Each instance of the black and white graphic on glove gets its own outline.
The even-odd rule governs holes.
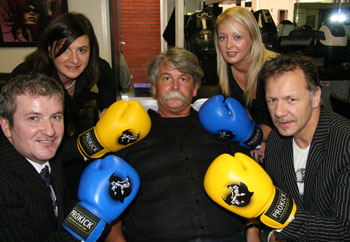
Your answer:
[[[109,177],[110,187],[109,191],[111,196],[114,200],[117,200],[123,203],[125,198],[130,195],[130,194],[132,190],[132,185],[130,180],[127,176],[124,180],[117,176],[113,175],[111,175],[110,179]]]
[[[125,130],[119,138],[118,142],[123,145],[127,145],[134,142],[139,138],[139,134],[133,135],[129,130]]]
[[[223,200],[229,205],[234,205],[239,207],[243,207],[248,205],[250,202],[250,198],[252,197],[253,193],[249,192],[247,187],[244,183],[240,183],[240,185],[235,184],[229,185],[226,187],[230,190],[230,194]]]

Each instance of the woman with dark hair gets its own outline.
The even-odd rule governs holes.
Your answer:
[[[38,41],[41,34],[43,32],[49,21],[49,17],[41,4],[38,4],[38,1],[32,0],[27,0],[23,3],[16,1],[7,1],[8,9],[3,15],[3,18],[6,23],[5,26],[7,26],[9,30],[5,32],[3,37],[4,41],[11,42],[27,42]]]
[[[37,49],[26,57],[25,62],[20,64],[13,70],[12,75],[27,73],[32,71],[54,77],[64,88],[65,92],[65,105],[64,109],[65,129],[65,135],[62,147],[63,151],[69,158],[73,158],[76,153],[71,144],[70,140],[75,140],[80,133],[95,125],[101,113],[116,101],[115,85],[114,80],[110,66],[107,62],[99,57],[99,49],[98,42],[91,23],[82,13],[70,13],[62,14],[51,21],[40,38]],[[69,172],[78,173],[68,168]],[[78,178],[73,186],[78,185]],[[97,86],[98,92],[93,92]],[[82,167],[83,162],[78,162]]]

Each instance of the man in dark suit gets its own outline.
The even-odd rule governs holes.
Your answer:
[[[269,241],[350,241],[350,120],[320,107],[321,97],[321,89],[317,69],[310,59],[304,56],[296,55],[282,55],[267,62],[262,69],[261,78],[265,81],[266,93],[266,99],[271,117],[276,128],[269,136],[267,142],[265,168],[267,172],[271,177],[275,185],[292,196],[297,206],[297,210],[293,220],[281,231],[270,232]],[[248,236],[257,229],[246,232]]]
[[[64,95],[63,88],[54,80],[44,75],[27,74],[29,75],[20,75],[12,79],[3,87],[0,97],[0,124],[5,138],[1,138],[0,144],[0,241],[75,241],[72,236],[62,228],[61,224],[75,203],[69,197],[69,193],[64,183],[60,158],[56,153],[62,139],[64,130],[63,117],[63,109]],[[39,173],[46,165],[50,173],[51,182],[48,186]]]

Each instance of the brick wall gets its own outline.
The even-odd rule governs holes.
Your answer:
[[[123,52],[133,78],[131,83],[143,83],[148,82],[146,71],[146,64],[161,51],[161,47],[160,43],[161,39],[160,26],[160,0],[122,0],[121,3],[121,24],[122,39],[126,44],[123,48]]]

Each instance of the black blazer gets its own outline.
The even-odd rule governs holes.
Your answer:
[[[266,154],[265,169],[271,177],[275,185],[291,195],[294,199],[297,205],[297,212],[294,220],[276,236],[280,239],[291,241],[350,241],[350,120],[344,118],[327,110],[321,109],[320,117],[310,148],[306,166],[304,189],[304,199],[301,198],[297,185],[293,162],[292,137],[281,137],[276,130],[272,131],[268,138],[266,148]]]
[[[59,217],[56,219],[53,212],[49,189],[35,169],[25,158],[16,151],[6,138],[2,138],[0,142],[0,241],[77,241],[63,229],[61,225],[65,217],[69,213],[75,202],[71,200],[65,186],[59,157],[54,160],[50,161],[52,170],[51,175],[51,180],[57,199],[59,211]]]

